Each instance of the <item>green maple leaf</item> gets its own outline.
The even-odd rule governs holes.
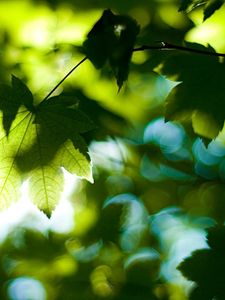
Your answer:
[[[3,113],[3,126],[6,133],[8,135],[11,125],[17,113],[19,108],[21,105],[25,105],[25,106],[28,110],[33,111],[33,98],[32,94],[25,84],[16,77],[12,75],[12,87],[7,85],[0,85],[0,109]]]
[[[128,16],[115,15],[109,10],[105,10],[100,18],[96,23],[88,34],[86,39],[83,45],[85,53],[90,60],[96,68],[101,68],[107,61],[111,67],[116,78],[119,91],[122,86],[124,81],[127,80],[129,71],[129,66],[134,44],[135,44],[136,38],[139,32],[139,27],[135,20]]]
[[[23,178],[29,178],[30,186],[29,184],[30,197],[35,204],[49,216],[58,202],[63,186],[63,176],[61,167],[78,176],[86,179],[92,182],[92,175],[90,158],[88,154],[88,150],[85,142],[80,134],[88,131],[94,128],[94,124],[77,107],[77,100],[70,99],[66,97],[52,97],[40,104],[34,109],[31,100],[31,95],[25,87],[23,83],[19,83],[17,78],[17,86],[21,86],[13,100],[19,99],[18,110],[16,116],[14,107],[11,115],[9,106],[7,109],[7,115],[2,109],[2,124],[0,128],[0,204],[2,208],[9,206],[12,198],[17,198],[20,185]],[[10,117],[10,125],[6,130],[4,125],[5,119]]]
[[[201,136],[210,139],[215,138],[223,127],[225,118],[225,62],[220,62],[218,57],[207,56],[189,53],[177,53],[168,57],[161,68],[161,73],[165,75],[170,79],[174,79],[180,83],[173,88],[166,101],[165,112],[165,116],[167,120],[182,119],[186,119],[191,118],[194,131]],[[211,48],[207,48],[201,45],[188,43],[190,47],[207,51],[215,51]]]

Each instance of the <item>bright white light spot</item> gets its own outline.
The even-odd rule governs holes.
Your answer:
[[[124,31],[126,28],[127,27],[123,24],[118,24],[114,26],[114,32],[119,38],[120,36],[123,30]]]
[[[39,281],[32,278],[26,277],[21,277],[14,280],[9,284],[8,293],[11,300],[45,300],[46,298],[46,292],[43,286]]]
[[[29,196],[29,180],[24,181],[21,187],[21,197],[18,202],[12,204],[9,208],[5,210],[0,213],[0,242],[4,241],[8,234],[13,231],[15,227],[21,226],[32,229],[38,230],[42,232],[46,232],[50,229],[57,232],[64,233],[70,231],[74,225],[74,209],[69,201],[69,198],[72,192],[79,180],[76,176],[71,174],[63,169],[65,180],[65,184],[63,192],[61,196],[61,200],[53,213],[50,219],[31,202]]]
[[[51,230],[60,233],[64,233],[69,232],[72,228],[74,224],[74,211],[72,206],[68,200],[61,200],[60,202],[53,213],[50,220],[50,226],[49,226]]]
[[[23,42],[27,45],[31,45],[37,47],[45,48],[49,47],[49,44],[51,44],[53,37],[51,36],[51,32],[50,28],[52,27],[54,23],[53,24],[54,19],[49,17],[48,19],[43,16],[38,19],[38,18],[24,24],[24,27],[22,31],[22,38]]]
[[[76,185],[78,184],[79,180],[76,176],[70,173],[63,168],[62,168],[64,176],[64,189],[59,203],[52,215],[50,221],[50,229],[56,232],[61,233],[65,233],[70,231],[74,225],[74,210],[69,200],[68,201],[69,197],[75,188]]]

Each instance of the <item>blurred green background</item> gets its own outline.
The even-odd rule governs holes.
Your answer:
[[[76,70],[57,91],[72,95],[80,100],[81,107],[99,127],[86,136],[93,164],[94,184],[87,183],[65,172],[65,189],[60,203],[50,220],[30,203],[26,193],[26,181],[22,187],[22,196],[19,202],[0,214],[0,299],[21,300],[68,300],[97,299],[186,300],[194,282],[187,281],[175,267],[195,249],[210,247],[206,243],[206,229],[215,224],[223,224],[225,217],[225,133],[223,132],[207,146],[195,135],[190,125],[183,126],[175,122],[164,122],[163,116],[165,99],[176,83],[155,72],[161,61],[168,55],[170,51],[147,51],[133,53],[129,78],[119,95],[111,72],[106,67],[99,72],[88,60]],[[0,4],[0,82],[9,83],[12,74],[24,80],[35,95],[38,103],[82,57],[82,44],[87,34],[104,9],[109,8],[118,14],[129,14],[142,26],[137,45],[157,45],[160,40],[181,45],[183,40],[211,45],[217,52],[225,52],[225,20],[223,7],[203,23],[201,7],[187,14],[178,11],[179,1],[156,1],[136,0],[128,1],[110,0],[94,1],[90,0],[74,1],[2,0]]]

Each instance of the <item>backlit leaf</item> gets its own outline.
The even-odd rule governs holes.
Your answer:
[[[15,108],[19,107],[23,103],[34,110],[32,102],[32,96],[26,86],[13,77],[13,86],[19,86],[17,96],[11,98],[17,106],[4,106],[4,100],[0,104],[2,108],[2,126],[0,129],[0,155],[1,159],[0,170],[0,190],[1,208],[8,207],[12,199],[18,199],[18,190],[24,176],[29,179],[30,184],[29,188],[32,201],[49,216],[58,202],[63,186],[63,176],[61,167],[78,176],[86,179],[92,182],[92,175],[90,159],[85,141],[80,135],[94,128],[94,125],[87,116],[77,109],[77,100],[70,100],[65,97],[53,97],[40,104],[35,108],[35,112],[30,112],[21,106],[15,118]],[[6,113],[11,117],[10,122],[10,130],[5,128],[4,122]],[[4,94],[14,95],[10,87],[6,87]],[[19,102],[20,95],[24,101]]]

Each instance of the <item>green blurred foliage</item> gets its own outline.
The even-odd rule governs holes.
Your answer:
[[[115,299],[187,300],[188,299],[224,299],[225,137],[222,129],[224,118],[224,60],[205,56],[166,50],[152,50],[133,53],[130,64],[130,49],[133,46],[136,33],[129,33],[130,40],[129,50],[120,45],[128,56],[129,60],[125,61],[122,58],[112,61],[110,48],[104,61],[98,62],[103,68],[96,70],[90,62],[85,62],[59,89],[53,97],[39,105],[39,117],[46,106],[51,106],[51,116],[45,120],[48,123],[53,119],[55,135],[49,139],[44,132],[40,134],[54,149],[48,153],[46,166],[55,156],[55,143],[66,135],[71,137],[71,127],[82,130],[82,140],[73,140],[74,145],[87,155],[87,142],[92,160],[94,184],[78,179],[69,198],[72,206],[74,224],[69,231],[60,233],[51,229],[42,229],[43,215],[36,226],[31,224],[34,217],[31,213],[0,238],[0,298],[8,300]],[[11,114],[12,108],[16,114],[18,107],[14,100],[19,94],[20,104],[32,112],[34,104],[38,104],[59,81],[83,56],[83,43],[105,9],[111,9],[115,15],[128,15],[126,22],[135,27],[133,19],[140,25],[136,46],[144,45],[158,46],[161,40],[180,45],[186,39],[196,44],[188,44],[189,47],[199,47],[206,50],[225,52],[223,7],[217,10],[219,1],[208,1],[205,7],[194,7],[195,1],[183,1],[182,11],[192,5],[193,12],[179,12],[180,1],[0,1],[0,79],[4,88],[0,90],[1,109],[3,111],[3,130],[9,131],[15,116]],[[200,241],[186,239],[189,254],[179,247],[183,235],[185,241],[186,233],[201,231],[202,240],[207,229],[207,244],[201,246],[208,249],[199,249],[190,256],[190,251],[200,247]],[[24,158],[19,157],[18,164],[22,170],[30,166],[31,161],[36,167],[39,162],[34,154],[35,147],[28,148]],[[187,257],[179,268],[185,277],[197,285],[192,289],[179,272],[177,281],[172,270],[167,270],[170,260],[175,259],[176,267],[184,257],[183,252]],[[86,133],[89,117],[97,128]],[[94,55],[92,61],[103,59],[99,54],[88,50],[88,55]],[[115,76],[120,85],[126,80],[118,95],[114,80]],[[212,36],[210,32],[220,28],[220,43],[218,47],[218,35]],[[119,71],[120,59],[125,63],[125,69]],[[24,84],[16,79],[21,78],[33,92],[33,96]],[[98,43],[95,45],[100,54],[105,53]],[[176,119],[176,122],[165,122],[163,117]],[[111,59],[111,68],[107,64],[102,66],[106,59]],[[74,112],[71,120],[71,109],[79,109],[82,113]],[[9,85],[12,73],[14,74],[12,88]],[[202,26],[203,14],[208,18]],[[62,113],[58,119],[53,113]],[[42,125],[40,119],[36,118],[35,122]],[[11,103],[6,102],[5,92]],[[211,47],[207,45],[209,35]],[[129,78],[126,77],[129,64]]]

